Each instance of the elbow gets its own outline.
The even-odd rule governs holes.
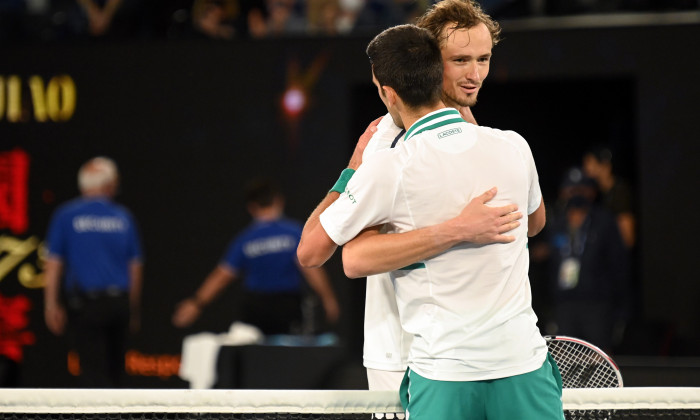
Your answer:
[[[312,251],[300,244],[297,249],[297,258],[301,266],[305,268],[316,268],[321,266],[323,262],[318,262],[318,259],[314,255]]]
[[[365,277],[365,276],[361,270],[360,270],[356,267],[352,265],[349,265],[344,262],[343,261],[343,265],[344,273],[347,278],[354,279],[358,278]]]
[[[361,278],[369,275],[361,264],[358,258],[355,258],[351,250],[352,247],[348,244],[343,248],[342,256],[343,268],[345,276],[351,279]]]
[[[531,226],[528,228],[527,235],[529,237],[533,237],[537,235],[541,230],[541,228]]]
[[[311,268],[315,267],[313,263],[311,256],[300,245],[297,249],[297,258],[299,261],[299,265],[305,268]]]
[[[313,234],[301,239],[297,247],[297,258],[301,266],[307,268],[315,268],[320,267],[330,259],[337,248],[337,245],[325,233],[325,231],[319,231],[323,234]]]
[[[542,217],[541,220],[538,220],[533,223],[529,223],[528,226],[528,237],[532,237],[540,233],[543,229],[546,223],[546,221],[545,217]]]

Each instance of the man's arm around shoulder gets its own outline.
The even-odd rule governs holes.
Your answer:
[[[354,171],[362,164],[362,156],[369,141],[377,130],[377,126],[384,117],[380,117],[371,122],[359,139],[348,164],[347,169],[343,171],[341,178],[311,214],[304,226],[299,244],[297,250],[297,255],[300,265],[308,268],[319,267],[325,263],[334,253],[338,245],[332,240],[323,227],[320,222],[320,216],[323,211],[336,201],[340,195],[339,191],[345,188],[338,188],[342,181],[346,184]],[[346,176],[346,171],[352,171]]]
[[[435,225],[401,233],[381,234],[378,227],[367,229],[343,246],[343,265],[347,277],[354,278],[391,271],[427,259],[460,243],[467,242],[476,244],[505,243],[514,242],[515,236],[506,234],[519,226],[522,213],[517,211],[517,206],[513,204],[497,207],[485,205],[498,193],[495,187],[472,200],[456,217]]]

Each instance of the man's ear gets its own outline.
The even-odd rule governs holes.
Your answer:
[[[398,98],[398,96],[396,92],[392,87],[388,86],[382,86],[382,89],[384,89],[385,95],[387,99],[388,105],[392,106],[397,102]]]

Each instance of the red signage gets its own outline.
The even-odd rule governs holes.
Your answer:
[[[0,229],[8,229],[15,234],[23,234],[28,228],[28,187],[29,157],[27,153],[20,149],[16,149],[8,152],[0,152]]]

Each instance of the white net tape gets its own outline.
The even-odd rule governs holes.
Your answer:
[[[0,413],[138,413],[147,412],[170,413],[395,413],[402,411],[397,393],[390,391],[331,391],[309,390],[129,390],[47,389],[1,389],[0,394]],[[564,410],[665,410],[669,409],[688,410],[700,410],[700,388],[628,388],[588,389],[565,389],[563,394]]]

